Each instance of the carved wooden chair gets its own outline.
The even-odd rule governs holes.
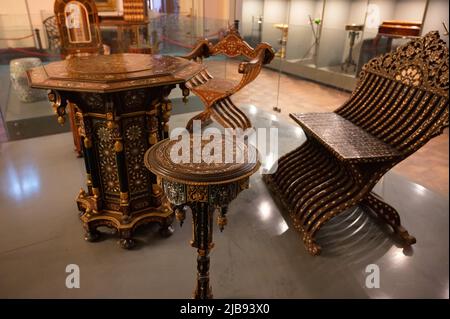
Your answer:
[[[449,55],[447,46],[439,37],[439,32],[430,32],[424,37],[410,42],[400,47],[394,52],[374,58],[363,67],[357,87],[347,102],[332,113],[319,113],[291,114],[292,118],[302,127],[307,136],[307,141],[297,149],[283,156],[279,160],[277,172],[269,175],[265,175],[264,179],[279,201],[289,212],[294,222],[295,227],[301,234],[308,252],[313,255],[320,254],[321,248],[315,241],[315,236],[324,223],[355,205],[362,205],[386,222],[407,245],[412,245],[417,241],[401,226],[399,213],[371,191],[380,178],[394,166],[415,152],[432,138],[442,133],[443,129],[448,126]]]
[[[219,78],[215,78],[206,70],[191,80],[182,88],[184,97],[188,97],[190,90],[201,99],[205,107],[204,111],[190,119],[187,126],[188,130],[192,131],[193,120],[201,120],[203,126],[211,122],[211,118],[224,127],[229,128],[239,128],[246,129],[252,126],[251,122],[247,117],[231,100],[231,96],[253,81],[259,74],[263,65],[271,62],[274,57],[274,49],[267,43],[261,43],[254,49],[246,42],[242,39],[238,31],[231,26],[229,30],[219,42],[214,45],[205,39],[199,42],[193,50],[187,55],[183,57],[190,60],[201,61],[209,56],[223,55],[230,58],[239,57],[244,57],[250,61],[240,62],[238,72],[243,75],[240,81]]]
[[[94,0],[55,0],[54,7],[54,11],[59,32],[61,47],[61,54],[67,59],[75,57],[91,55],[106,54],[110,53],[110,48],[102,43],[101,35],[99,25],[99,18],[97,8]],[[76,153],[80,158],[82,155],[81,138],[78,132],[78,128],[76,116],[77,108],[74,103],[69,103],[70,116],[69,117]]]

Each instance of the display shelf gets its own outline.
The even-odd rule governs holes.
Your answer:
[[[314,64],[310,63],[310,64],[303,62],[292,60],[281,59],[276,57],[270,65],[266,66],[271,69],[278,70],[281,68],[284,73],[296,76],[333,87],[348,91],[352,91],[355,87],[358,79],[354,75],[344,73],[340,71],[340,67],[325,67],[319,68]]]

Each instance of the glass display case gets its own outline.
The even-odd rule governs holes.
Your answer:
[[[229,0],[206,1],[200,0],[115,0],[113,1],[95,1],[99,6],[99,26],[102,43],[108,47],[111,53],[149,53],[179,56],[189,52],[199,40],[206,37],[215,42],[229,25]],[[20,93],[12,86],[10,61],[23,58],[38,58],[44,66],[50,62],[63,59],[61,47],[62,44],[54,13],[54,0],[37,1],[19,0],[12,7],[3,2],[0,3],[0,72],[2,87],[0,91],[0,113],[7,139],[12,140],[70,131],[70,126],[66,124],[62,126],[55,121],[55,115],[46,98],[25,102],[21,100]],[[199,111],[203,109],[202,103],[193,96],[184,105],[181,90],[173,90],[170,97],[174,104],[174,113]],[[235,68],[214,58],[207,61],[213,73],[222,77],[232,76],[231,71]],[[142,3],[146,12],[141,18],[130,16],[133,12],[127,13],[127,3]]]
[[[402,36],[388,36],[380,31],[380,27],[384,22],[417,23],[420,27],[419,34],[438,29],[448,42],[442,23],[448,24],[448,10],[449,4],[447,0],[212,0],[142,0],[148,15],[138,21],[124,15],[124,6],[128,0],[96,1],[110,6],[99,11],[101,40],[110,48],[111,53],[131,52],[158,53],[172,55],[182,55],[190,51],[199,40],[206,37],[213,42],[217,41],[234,20],[239,20],[239,32],[252,47],[263,41],[269,42],[276,50],[277,56],[268,67],[277,71],[297,76],[349,91],[354,89],[360,69],[369,59],[393,49],[409,39]],[[54,114],[47,101],[22,102],[10,82],[10,60],[21,58],[39,58],[43,64],[61,59],[61,44],[53,10],[53,0],[38,1],[16,0],[13,5],[0,1],[0,74],[2,85],[0,92],[0,111],[10,140],[70,130],[69,126],[59,126],[54,119]],[[238,61],[221,57],[212,57],[205,60],[209,70],[216,76],[223,78],[235,78]],[[202,109],[202,104],[191,96],[187,104],[183,105],[181,92],[173,89],[171,98],[175,105],[179,103],[180,107],[173,108],[175,113],[181,110],[198,111]],[[283,86],[278,77],[269,77],[267,84],[279,93]],[[278,102],[270,100],[268,103],[278,107]]]
[[[375,56],[391,50],[407,41],[412,36],[395,36],[395,34],[384,34],[379,30],[381,25],[385,22],[408,23],[416,24],[420,30],[417,34],[423,34],[424,26],[425,15],[430,2],[426,0],[398,0],[394,1],[378,0],[369,0],[367,8],[365,27],[362,40],[360,44],[360,53],[358,63],[358,71],[361,69],[362,65]],[[434,17],[440,19],[437,15]]]
[[[245,37],[268,42],[282,51],[277,58],[283,72],[292,74],[350,91],[354,88],[362,66],[373,57],[391,50],[409,39],[431,30],[439,30],[444,33],[442,22],[448,23],[448,2],[440,0],[435,1],[423,0],[242,0],[242,31]],[[396,27],[417,28],[416,33],[401,33],[387,34],[379,31],[384,22]],[[275,62],[268,66],[279,70],[279,65]]]

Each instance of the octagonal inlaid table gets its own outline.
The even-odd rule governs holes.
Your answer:
[[[190,143],[189,156],[181,160],[173,154],[179,153],[180,141],[167,139],[158,143],[149,149],[145,155],[145,166],[158,177],[158,184],[163,190],[168,199],[174,206],[177,218],[182,225],[185,218],[185,210],[186,206],[191,208],[193,220],[193,237],[191,241],[191,246],[197,249],[198,254],[197,261],[197,283],[194,295],[194,299],[212,299],[212,292],[209,282],[209,253],[213,246],[212,240],[213,228],[213,213],[218,210],[217,223],[222,231],[227,222],[226,215],[228,205],[238,194],[249,186],[249,177],[259,169],[258,151],[252,146],[236,140],[221,138],[218,145],[222,146],[222,152],[213,162],[209,162],[203,157],[205,153],[213,155],[216,149],[207,148],[210,141],[203,140],[194,142],[192,134],[188,139]]]
[[[169,204],[156,184],[156,177],[145,168],[143,162],[145,150],[168,136],[168,121],[170,116],[171,106],[168,96],[171,90],[178,84],[184,83],[205,69],[203,65],[179,58],[167,56],[139,54],[114,54],[74,58],[51,63],[45,66],[28,71],[28,78],[33,88],[51,89],[48,95],[60,123],[64,123],[67,105],[71,104],[76,113],[75,120],[80,136],[84,155],[87,177],[87,190],[81,189],[76,201],[81,213],[80,217],[86,231],[85,240],[94,241],[101,235],[97,229],[101,225],[115,228],[119,233],[121,246],[128,249],[135,245],[132,234],[137,226],[150,222],[159,222],[161,226],[161,233],[167,235],[171,233],[171,224],[173,220],[173,213]]]

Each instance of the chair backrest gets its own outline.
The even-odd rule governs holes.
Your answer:
[[[442,133],[443,129],[449,125],[449,105],[448,100],[449,78],[449,61],[448,48],[443,40],[441,40],[437,31],[433,31],[421,38],[409,42],[390,53],[382,55],[371,60],[363,67],[357,87],[347,102],[335,111],[339,114],[408,156],[416,151],[433,137]]]
[[[241,36],[238,31],[234,27],[230,27],[226,34],[220,41],[215,44],[209,44],[209,51],[210,55],[224,55],[231,58],[242,56],[250,60],[254,59],[258,56],[259,50],[263,47],[272,49],[268,43],[263,43],[259,44],[256,48],[251,47]],[[273,57],[268,61],[262,61],[269,64]]]
[[[97,9],[94,0],[55,0],[54,7],[54,11],[60,35],[61,43],[61,52],[64,55],[100,54],[103,48],[99,26],[99,19]]]

